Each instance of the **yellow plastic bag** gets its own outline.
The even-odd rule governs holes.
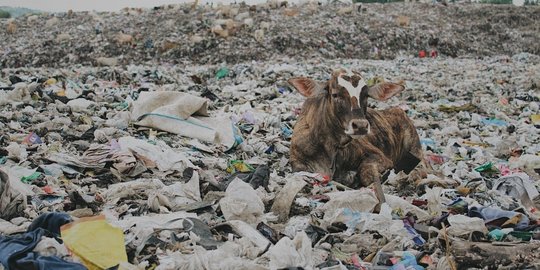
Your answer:
[[[114,227],[107,223],[104,216],[100,215],[94,217],[82,218],[72,223],[67,224],[61,227],[61,236],[69,250],[79,257],[85,266],[90,270],[97,270],[106,269],[117,265],[123,262],[127,262],[127,255],[125,249],[123,233],[121,229]]]
[[[54,78],[48,78],[50,79],[46,80],[44,84],[47,85],[52,85],[57,83],[57,80]]]
[[[538,114],[533,114],[535,115],[531,115],[531,120],[532,124],[536,126],[536,125],[540,125],[540,115]]]
[[[229,166],[226,171],[232,174],[238,172],[246,173],[254,171],[254,168],[248,164],[243,161],[239,160],[233,160],[229,162]]]

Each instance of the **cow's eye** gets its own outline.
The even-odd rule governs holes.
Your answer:
[[[338,96],[338,94],[334,94],[336,93],[332,94],[333,99],[334,98],[337,98]]]

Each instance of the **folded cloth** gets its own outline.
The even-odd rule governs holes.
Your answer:
[[[55,212],[46,213],[42,214],[33,221],[28,228],[27,232],[33,231],[39,228],[42,228],[54,234],[55,238],[56,237],[60,236],[60,227],[65,224],[72,222],[73,220],[70,215],[66,213]]]
[[[521,213],[516,212],[512,211],[507,211],[495,208],[487,207],[470,207],[468,215],[471,217],[478,217],[484,220],[485,224],[490,225],[501,226],[507,221],[514,218],[518,218],[515,224],[515,229],[526,229],[529,225],[529,218]]]
[[[0,264],[2,264],[6,270],[46,270],[50,269],[61,270],[84,270],[87,268],[80,264],[66,261],[58,257],[50,256],[42,256],[33,251],[36,246],[41,240],[43,236],[52,237],[56,235],[42,228],[37,228],[32,231],[23,234],[12,236],[0,236]],[[55,228],[54,231],[59,231],[59,228]]]

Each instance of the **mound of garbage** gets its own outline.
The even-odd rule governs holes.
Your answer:
[[[531,269],[540,268],[540,49],[538,45],[540,8],[461,4],[438,5],[415,3],[375,4],[305,4],[297,6],[273,2],[252,6],[163,6],[151,10],[129,9],[114,13],[75,12],[35,15],[1,21],[0,64],[0,269],[466,269]],[[424,175],[391,172],[382,181],[386,202],[380,205],[372,186],[354,190],[319,172],[292,172],[289,160],[290,141],[305,99],[286,81],[302,76],[325,82],[334,70],[344,67],[358,71],[368,80],[402,81],[406,89],[386,102],[368,101],[372,108],[401,107],[413,121],[419,134],[428,174]]]
[[[438,54],[454,57],[467,57],[512,55],[522,52],[540,55],[540,46],[537,41],[540,16],[540,6],[517,7],[506,5],[454,4],[446,6],[421,3],[361,4],[321,4],[314,2],[298,5],[289,5],[285,2],[272,1],[258,5],[210,6],[172,5],[146,9],[127,9],[117,12],[73,12],[53,14],[31,15],[1,21],[0,32],[0,68],[13,67],[69,67],[73,65],[106,65],[171,63],[175,64],[189,62],[199,64],[240,63],[254,60],[261,61],[284,57],[300,60],[308,58],[333,59],[337,58],[392,59],[401,56],[417,55],[421,50],[436,50]]]
[[[540,242],[539,211],[540,127],[539,92],[540,56],[522,53],[509,57],[488,57],[482,60],[467,59],[406,57],[393,60],[323,60],[250,62],[231,65],[183,65],[2,69],[0,84],[1,121],[0,154],[0,235],[1,264],[7,269],[18,269],[26,263],[42,265],[33,269],[48,269],[54,265],[68,269],[106,269],[118,265],[122,269],[460,269],[467,267],[490,268],[501,266],[516,269],[538,267]],[[290,77],[305,76],[321,80],[327,79],[333,70],[344,66],[354,68],[368,78],[378,76],[393,80],[404,80],[407,90],[385,103],[370,101],[372,107],[400,106],[412,118],[419,132],[426,160],[432,169],[423,180],[392,172],[383,186],[387,202],[375,213],[374,208],[378,201],[372,188],[353,190],[317,173],[292,173],[288,162],[290,139],[304,98],[285,83]]]

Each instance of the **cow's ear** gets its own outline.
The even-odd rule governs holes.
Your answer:
[[[404,90],[404,86],[400,84],[384,82],[382,83],[378,83],[368,88],[368,95],[373,98],[380,101],[384,101],[390,98]]]
[[[299,77],[295,78],[288,79],[288,83],[292,85],[299,93],[306,97],[308,97],[312,96],[317,92],[318,84],[317,82],[311,79],[303,77]]]

